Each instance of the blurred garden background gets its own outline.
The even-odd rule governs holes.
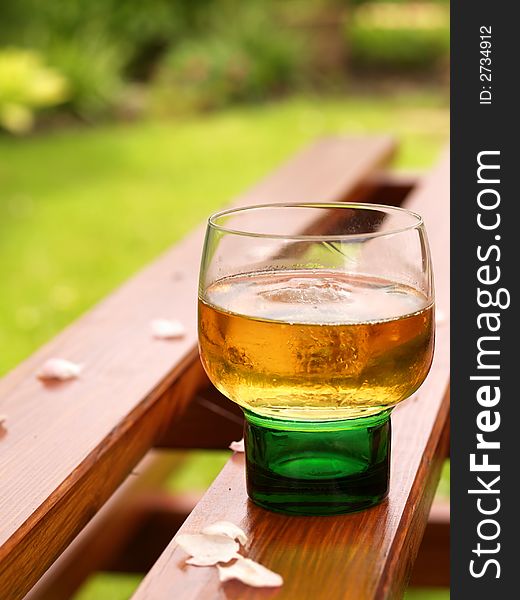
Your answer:
[[[430,167],[449,138],[449,3],[445,0],[147,0],[0,0],[0,375],[5,373],[150,260],[304,144],[324,134],[393,133],[401,143],[396,167],[414,171]],[[192,453],[170,483],[171,490],[204,489],[225,461],[229,453]],[[81,600],[127,599],[137,582],[134,577],[104,576],[90,580],[77,597]],[[448,592],[410,590],[409,599],[447,599]],[[440,493],[447,494],[448,478],[444,476]]]

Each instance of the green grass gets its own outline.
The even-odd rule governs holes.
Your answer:
[[[216,451],[200,451],[189,451],[183,452],[183,459],[180,465],[166,483],[166,489],[173,493],[182,493],[192,491],[202,491],[206,490],[218,474],[232,454],[230,450]]]
[[[0,374],[11,368],[130,275],[190,230],[193,226],[265,174],[296,150],[321,134],[387,132],[395,134],[402,143],[397,165],[406,168],[425,168],[434,161],[448,134],[448,107],[440,94],[424,93],[391,97],[311,98],[299,97],[278,103],[232,110],[205,117],[182,121],[147,122],[63,131],[26,139],[0,138]]]
[[[74,596],[74,600],[128,600],[136,589],[143,577],[135,574],[117,573],[101,573],[94,576],[90,577]],[[434,598],[431,600],[443,600]],[[428,597],[423,600],[430,600]]]
[[[128,600],[143,578],[140,575],[126,574],[102,573],[90,578],[82,587],[74,597],[74,600]],[[425,588],[411,588],[405,593],[404,600],[449,600],[450,596],[449,590],[445,589]]]

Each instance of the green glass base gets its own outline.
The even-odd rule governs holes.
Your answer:
[[[388,494],[391,434],[389,410],[371,417],[339,421],[309,422],[273,419],[245,411],[245,441],[247,488],[248,494],[252,501],[268,510],[297,515],[331,515],[353,512],[368,508],[382,501]]]

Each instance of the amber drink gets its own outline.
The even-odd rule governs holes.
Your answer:
[[[385,280],[331,272],[254,273],[222,279],[208,287],[204,297],[199,300],[199,323],[201,356],[204,366],[212,381],[222,393],[245,408],[267,417],[313,421],[356,418],[377,414],[411,395],[422,382],[430,366],[433,350],[433,306],[424,296],[411,287]]]

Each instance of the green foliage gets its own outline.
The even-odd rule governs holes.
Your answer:
[[[40,55],[34,51],[12,48],[0,50],[0,126],[15,134],[25,133],[32,127],[35,111],[62,103],[68,96],[68,87],[66,79],[57,71],[47,66]]]
[[[90,35],[85,31],[74,40],[64,39],[58,39],[52,42],[47,49],[47,55],[51,63],[57,66],[66,77],[70,85],[70,95],[68,106],[77,114],[85,119],[90,120],[108,113],[115,104],[122,93],[124,83],[122,75],[124,64],[124,56],[119,48],[102,36]]]
[[[0,7],[0,44],[13,43],[33,44],[43,46],[49,44],[50,38],[66,39],[71,40],[75,38],[85,32],[94,32],[107,38],[112,45],[125,46],[129,51],[133,47],[135,52],[151,40],[167,40],[193,30],[201,22],[207,6],[213,4],[216,0],[145,0],[65,0],[2,0]]]
[[[35,49],[43,55],[51,66],[55,67],[69,80],[70,88],[68,106],[86,119],[94,118],[110,110],[121,98],[123,81],[134,76],[133,70],[144,71],[150,66],[142,63],[155,60],[156,54],[149,49],[166,47],[199,27],[204,9],[213,0],[146,0],[35,0],[1,0],[0,5],[0,46],[10,44]]]
[[[359,27],[351,30],[352,58],[357,66],[366,67],[401,69],[403,68],[417,70],[425,68],[430,69],[436,66],[442,58],[446,56],[449,45],[448,35],[444,32],[436,31],[424,32],[411,29],[387,30],[379,30],[375,28],[365,28]]]
[[[354,17],[347,25],[346,33],[353,63],[356,67],[380,70],[409,71],[431,70],[447,59],[449,52],[449,9],[441,3],[425,2],[379,2],[364,4],[355,12]]]
[[[146,110],[148,100],[156,114],[170,114],[203,111],[237,103],[254,102],[303,87],[326,88],[332,81],[326,70],[331,68],[333,83],[342,85],[344,77],[341,25],[344,14],[349,18],[343,45],[349,47],[353,65],[364,70],[430,70],[446,57],[449,45],[447,0],[428,1],[384,0],[365,2],[356,0],[209,0],[0,0],[0,48],[10,46],[34,50],[68,82],[68,94],[63,108],[87,120],[95,120],[105,115],[135,114]],[[28,128],[34,111],[16,107],[2,120],[12,128]]]
[[[295,84],[305,62],[305,55],[299,37],[273,25],[267,13],[253,7],[243,11],[239,20],[234,22],[220,13],[216,19],[215,30],[211,35],[187,40],[172,49],[163,60],[157,76],[154,95],[157,111],[163,113],[188,112],[194,110],[207,110],[238,102],[259,100],[282,92]]]

